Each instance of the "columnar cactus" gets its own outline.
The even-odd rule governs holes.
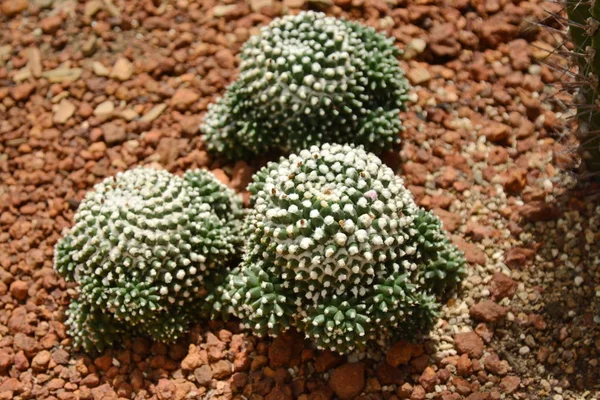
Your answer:
[[[251,37],[241,51],[242,62],[238,80],[231,84],[224,96],[210,106],[202,127],[209,149],[227,158],[246,158],[267,152],[287,153],[325,142],[363,144],[367,149],[378,152],[399,141],[398,134],[402,127],[398,112],[404,109],[408,96],[408,84],[396,57],[402,52],[394,46],[392,39],[358,23],[326,16],[322,13],[304,12],[297,15],[275,19],[257,35]]]
[[[240,243],[239,228],[235,226],[242,213],[239,200],[235,199],[232,192],[221,191],[218,181],[210,173],[201,171],[189,172],[184,179],[160,170],[138,168],[111,177],[98,184],[84,198],[75,215],[75,225],[55,246],[55,268],[66,280],[78,283],[79,298],[71,302],[67,321],[74,344],[88,350],[99,349],[128,334],[146,335],[162,341],[174,341],[185,329],[201,307],[206,294],[204,283],[212,274],[225,268],[235,257]]]
[[[596,178],[600,178],[600,27],[600,2],[565,1],[565,5],[570,21],[569,30],[570,38],[574,45],[573,60],[579,67],[579,91],[576,98],[578,109],[579,125],[578,134],[580,141],[580,152],[582,156],[584,174]]]
[[[255,174],[249,188],[254,207],[246,218],[243,229],[247,238],[244,259],[240,267],[231,273],[222,298],[247,327],[261,334],[277,335],[291,326],[297,327],[322,348],[345,352],[365,345],[368,340],[413,332],[424,327],[435,318],[438,305],[436,301],[459,283],[465,272],[463,255],[445,238],[439,218],[419,208],[399,177],[377,157],[360,146],[325,144],[320,147],[315,146],[268,165]]]

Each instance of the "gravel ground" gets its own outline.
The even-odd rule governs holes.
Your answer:
[[[568,171],[576,165],[565,121],[571,96],[560,92],[556,82],[562,75],[542,62],[565,66],[564,61],[550,54],[560,39],[535,25],[540,22],[561,28],[543,9],[557,10],[554,4],[535,0],[292,0],[204,1],[119,0],[0,0],[0,201],[0,400],[17,399],[344,399],[599,399],[600,313],[600,206],[585,192],[572,191]],[[460,293],[448,302],[435,329],[419,343],[400,342],[346,357],[313,349],[293,331],[275,340],[256,338],[231,323],[200,322],[185,339],[171,346],[138,339],[93,358],[71,351],[63,323],[65,308],[74,292],[52,269],[52,249],[63,229],[71,224],[73,214],[86,190],[105,177],[139,164],[160,166],[178,174],[191,167],[208,167],[235,190],[243,191],[252,173],[265,161],[223,165],[206,153],[197,125],[206,108],[236,75],[237,51],[247,37],[273,17],[310,8],[358,20],[391,34],[405,51],[402,63],[414,88],[414,104],[406,115],[401,154],[385,154],[385,161],[398,170],[421,205],[435,211],[470,262],[469,274]]]

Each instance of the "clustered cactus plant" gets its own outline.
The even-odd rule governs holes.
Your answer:
[[[297,15],[276,19],[257,35],[250,38],[241,51],[242,62],[238,80],[231,84],[224,96],[210,106],[201,128],[209,149],[225,157],[237,159],[272,152],[285,154],[327,142],[363,144],[368,150],[377,152],[399,142],[398,132],[403,128],[398,113],[404,109],[408,96],[408,84],[396,57],[402,52],[392,44],[394,40],[358,23],[334,18],[318,12],[303,12]]]
[[[407,83],[396,57],[400,53],[389,38],[357,23],[328,17],[320,13],[308,12],[275,20],[243,47],[240,77],[217,103],[211,106],[202,126],[209,149],[234,159],[270,152],[297,152],[258,171],[249,187],[253,209],[245,211],[239,198],[208,171],[194,170],[179,178],[165,171],[138,168],[104,180],[85,196],[75,216],[75,225],[55,247],[55,269],[68,281],[78,283],[79,296],[70,303],[67,321],[74,345],[88,350],[100,350],[130,335],[144,335],[166,342],[175,340],[198,316],[238,316],[244,325],[258,333],[276,335],[294,326],[322,347],[344,353],[364,346],[370,340],[414,333],[428,325],[436,315],[440,301],[465,275],[464,256],[445,238],[439,218],[417,206],[399,178],[373,154],[397,142],[402,125],[398,115],[407,100]],[[243,248],[243,260],[235,269],[228,269]]]
[[[565,1],[566,10],[570,20],[569,30],[570,38],[575,46],[573,53],[573,60],[579,67],[580,82],[578,94],[576,98],[578,109],[579,125],[578,134],[580,141],[580,152],[582,156],[584,173],[588,176],[600,179],[600,2]]]
[[[75,215],[75,225],[55,247],[55,268],[66,280],[78,283],[79,297],[70,304],[67,322],[74,344],[87,350],[101,349],[130,334],[141,334],[167,342],[175,340],[187,327],[203,306],[206,280],[210,281],[211,273],[227,267],[235,258],[241,242],[238,225],[243,214],[239,198],[229,189],[223,187],[211,173],[199,170],[188,172],[184,179],[163,171],[144,168],[137,168],[104,180],[85,196]]]
[[[364,346],[367,340],[416,331],[428,324],[435,317],[438,306],[436,299],[458,284],[465,272],[463,255],[445,238],[438,217],[417,207],[401,179],[375,155],[367,152],[360,146],[326,144],[321,147],[314,146],[268,165],[257,173],[249,187],[253,208],[246,218],[243,229],[247,240],[243,262],[229,277],[223,293],[223,304],[230,304],[231,311],[241,318],[246,327],[262,334],[276,335],[292,326],[297,327],[321,347],[341,352]]]

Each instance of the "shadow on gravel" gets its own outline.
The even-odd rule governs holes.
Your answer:
[[[600,198],[591,198],[587,189],[583,191],[577,190],[563,196],[556,203],[557,215],[536,222],[524,221],[520,237],[524,243],[523,247],[511,249],[506,255],[505,263],[521,275],[520,281],[529,283],[511,302],[515,320],[506,324],[506,329],[496,333],[504,337],[503,348],[497,350],[521,376],[531,378],[531,384],[540,385],[539,398],[546,398],[560,392],[560,388],[573,391],[586,398],[593,398],[593,393],[600,388]]]

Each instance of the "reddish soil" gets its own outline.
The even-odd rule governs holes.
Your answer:
[[[600,207],[580,193],[566,192],[567,172],[575,166],[572,143],[564,121],[571,96],[558,91],[562,73],[543,63],[565,66],[564,61],[550,54],[562,38],[538,26],[537,22],[562,28],[544,9],[559,10],[554,3],[540,1],[476,0],[176,0],[0,0],[0,297],[0,400],[17,399],[328,399],[332,398],[438,400],[535,399],[598,399],[600,340],[598,294],[600,290]],[[224,164],[207,153],[198,126],[207,107],[236,76],[237,52],[246,39],[274,17],[310,8],[357,20],[389,33],[406,53],[401,61],[412,84],[415,101],[403,116],[406,127],[400,154],[386,154],[385,161],[399,171],[420,204],[439,214],[453,239],[466,253],[471,269],[461,292],[448,302],[435,329],[418,343],[397,342],[385,349],[344,357],[313,349],[293,332],[273,340],[256,337],[231,323],[201,321],[178,344],[166,345],[139,338],[94,357],[72,351],[63,325],[65,308],[75,291],[52,270],[53,246],[71,221],[82,195],[101,179],[137,165],[154,165],[179,174],[192,167],[209,168],[234,189],[242,191],[261,162]]]

